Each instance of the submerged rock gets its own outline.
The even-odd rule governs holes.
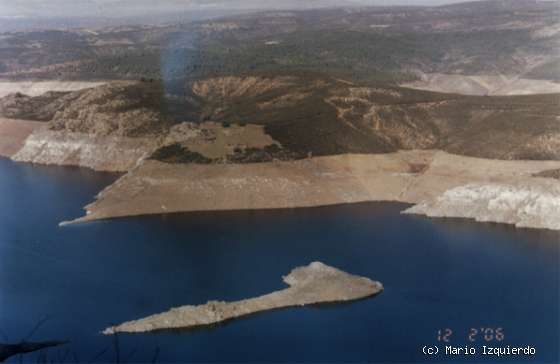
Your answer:
[[[355,276],[319,262],[313,262],[307,266],[295,268],[291,273],[283,278],[284,282],[290,286],[289,288],[254,298],[234,302],[212,301],[202,305],[194,306],[190,305],[172,309],[163,313],[150,316],[139,320],[127,322],[117,326],[108,328],[102,332],[109,335],[121,332],[135,333],[169,329],[178,329],[209,325],[262,311],[294,306],[303,306],[313,304],[351,301],[375,295],[383,290],[382,283],[363,277]]]

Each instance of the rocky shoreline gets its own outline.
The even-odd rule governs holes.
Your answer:
[[[166,138],[103,136],[48,130],[44,123],[0,118],[0,154],[21,162],[88,167],[100,171],[124,172],[123,176],[100,193],[94,202],[85,207],[86,215],[63,224],[142,215],[197,211],[294,208],[378,201],[402,202],[416,205],[404,212],[435,217],[471,218],[480,221],[510,224],[518,227],[560,230],[560,181],[557,177],[560,161],[508,161],[460,156],[436,150],[413,150],[381,154],[343,154],[282,161],[278,160],[256,163],[170,163],[148,158],[163,143],[180,140],[201,155],[224,160],[237,144],[261,146],[276,143],[259,127],[250,125],[223,129],[214,123],[205,123],[202,130],[186,122],[173,129]]]
[[[560,221],[559,217],[560,205],[560,184],[556,182],[543,180],[544,181],[517,181],[511,184],[497,183],[479,184],[473,183],[448,190],[436,198],[416,205],[408,209],[403,213],[423,215],[431,217],[469,218],[481,222],[499,222],[514,225],[519,228],[531,228],[560,230]]]
[[[111,335],[117,333],[137,333],[171,329],[183,329],[210,325],[259,312],[283,308],[324,303],[346,302],[366,298],[380,293],[383,289],[383,285],[379,282],[362,277],[352,275],[319,262],[314,262],[306,266],[296,268],[282,279],[290,287],[261,296],[234,302],[212,301],[202,305],[194,306],[184,306],[138,320],[128,322],[108,328],[102,332],[106,335]]]

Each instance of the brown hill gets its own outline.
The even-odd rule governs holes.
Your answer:
[[[184,121],[199,123],[210,121],[219,122],[225,130],[232,124],[263,124],[265,132],[279,144],[266,150],[253,150],[245,151],[229,161],[237,162],[292,158],[304,158],[310,155],[331,155],[343,153],[384,153],[404,149],[441,149],[452,153],[478,157],[502,159],[560,159],[559,94],[492,97],[434,93],[378,84],[357,84],[317,74],[295,73],[290,75],[274,74],[209,78],[187,83],[181,97],[164,94],[161,84],[154,82],[117,82],[91,89],[65,94],[45,104],[46,97],[22,98],[18,104],[23,112],[35,104],[43,103],[44,114],[30,114],[32,120],[46,120],[56,110],[49,124],[52,130],[86,133],[101,136],[126,136],[167,135],[170,125]],[[215,162],[211,159],[200,158],[184,147],[177,145],[156,153],[155,157],[184,162]]]
[[[259,79],[238,77],[214,78],[196,82],[192,89],[201,99],[201,117],[228,123],[246,123],[263,124],[267,132],[285,148],[302,156],[347,153],[380,153],[406,149],[441,149],[454,153],[472,156],[502,159],[560,159],[559,94],[501,97],[466,96],[434,93],[381,85],[357,85],[330,78],[301,74],[297,77],[263,77]]]
[[[80,96],[80,92],[71,93],[65,92],[48,92],[36,97],[32,97],[19,93],[10,94],[0,99],[0,115],[8,118],[34,120],[39,121],[48,121],[52,119],[57,111],[66,106],[72,101]]]

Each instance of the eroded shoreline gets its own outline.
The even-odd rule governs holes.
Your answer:
[[[195,164],[172,165],[151,160],[144,161],[99,194],[94,202],[85,207],[86,215],[71,222],[76,223],[104,219],[166,213],[222,210],[271,209],[308,207],[378,201],[401,202],[416,205],[406,212],[436,217],[463,217],[533,228],[560,230],[560,181],[552,178],[533,177],[540,172],[560,168],[560,161],[500,161],[458,156],[439,151],[402,151],[397,153],[370,155],[351,154],[311,158],[299,161],[244,164],[199,165]]]
[[[378,201],[401,202],[416,205],[405,212],[435,217],[471,218],[479,221],[511,224],[518,227],[560,230],[560,182],[555,171],[560,170],[560,161],[508,161],[459,156],[436,150],[413,150],[382,154],[344,154],[308,158],[299,160],[252,163],[222,163],[208,164],[186,163],[167,163],[145,158],[159,145],[157,140],[142,138],[91,137],[73,133],[65,134],[45,130],[43,123],[4,119],[0,119],[0,127],[4,133],[0,140],[0,153],[17,161],[27,161],[44,164],[81,166],[103,171],[126,171],[122,177],[99,193],[94,202],[85,207],[86,215],[62,224],[144,215],[202,211],[276,209],[310,207]]]

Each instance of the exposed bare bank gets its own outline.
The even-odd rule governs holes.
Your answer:
[[[81,133],[71,133],[42,129],[38,129],[26,139],[19,151],[12,156],[13,161],[30,162],[42,164],[82,166],[101,171],[120,172],[128,171],[136,165],[138,161],[148,156],[158,145],[158,138],[135,138],[116,136],[99,136]]]
[[[2,131],[6,130],[6,135],[0,133],[0,155],[5,148],[5,155],[16,161],[38,163],[36,164],[79,166],[101,171],[118,172],[127,172],[154,153],[155,150],[164,145],[177,144],[199,154],[204,157],[218,160],[225,159],[236,151],[249,148],[258,148],[278,144],[264,132],[264,128],[258,125],[234,126],[223,128],[218,123],[208,122],[197,124],[185,122],[172,127],[167,134],[150,136],[132,137],[117,135],[100,135],[89,133],[60,131],[47,129],[46,123],[29,122],[21,120],[12,120],[0,119],[0,127]]]
[[[299,161],[245,164],[218,164],[208,165],[186,164],[172,165],[151,160],[143,162],[98,195],[96,201],[86,207],[87,215],[73,222],[79,222],[119,217],[189,211],[289,208],[375,201],[396,201],[422,205],[411,212],[437,216],[468,217],[523,226],[560,230],[560,214],[554,206],[560,206],[560,182],[556,179],[532,177],[542,171],[560,168],[560,161],[504,161],[462,157],[439,151],[402,151],[397,153],[374,155],[345,155],[311,158]],[[453,205],[449,202],[454,190],[474,185],[481,186],[501,186],[487,194],[485,188],[472,191],[474,198],[452,199]]]
[[[103,85],[104,82],[71,81],[59,81],[55,80],[49,81],[22,81],[0,80],[0,98],[12,93],[19,93],[31,96],[37,96],[50,91],[75,91],[98,86]]]
[[[501,183],[491,183],[487,184],[475,183],[450,189],[434,199],[425,201],[407,210],[406,213],[419,214],[436,217],[466,217],[485,222],[498,221],[522,227],[553,229],[560,230],[560,184],[554,180],[524,181],[520,180],[509,184]]]
[[[461,153],[491,158],[518,159],[524,156],[536,156],[540,159],[557,159],[559,140],[557,114],[553,96],[534,104],[532,99],[507,99],[517,107],[503,114],[512,105],[499,98],[497,110],[486,97],[474,101],[485,104],[481,110],[470,108],[471,103],[422,102],[412,99],[415,111],[401,109],[410,103],[401,100],[407,92],[403,89],[369,88],[343,88],[337,83],[331,91],[323,90],[327,109],[338,113],[333,119],[315,120],[316,125],[305,128],[322,131],[315,136],[293,123],[277,131],[272,124],[280,123],[286,115],[267,126],[248,123],[204,122],[171,123],[160,111],[161,91],[149,82],[116,82],[74,94],[44,127],[38,123],[4,120],[0,125],[0,152],[17,161],[61,165],[76,165],[104,171],[128,172],[122,178],[102,192],[94,203],[86,207],[87,215],[74,222],[129,216],[190,211],[288,208],[374,201],[397,201],[420,205],[409,212],[438,216],[469,217],[530,227],[560,229],[559,214],[555,212],[558,201],[558,179],[548,178],[550,171],[560,170],[560,161],[508,161],[462,157],[430,149],[442,134],[447,142],[472,127],[456,127],[472,124],[473,132],[458,139],[449,150]],[[318,99],[296,106],[309,84],[301,81],[295,90],[288,89],[298,78],[243,78],[227,77],[197,82],[192,88],[195,95],[209,98],[200,111],[211,120],[230,120],[223,105],[238,106],[251,97],[258,98],[247,110],[257,110],[274,119],[280,115],[268,109],[273,105],[304,110],[317,105]],[[375,147],[362,152],[369,153],[401,149],[416,149],[386,154],[344,154],[360,143]],[[515,116],[525,112],[532,120],[542,122],[536,135],[522,119],[515,121]],[[433,114],[424,114],[425,109],[446,106]],[[383,149],[386,141],[400,141],[389,149]],[[491,120],[508,121],[485,129]],[[277,92],[262,99],[259,93]],[[302,159],[315,153],[327,156]],[[447,115],[448,121],[442,123],[440,115]],[[314,80],[324,86],[332,84]],[[343,149],[328,149],[334,145]],[[440,123],[441,130],[433,126]]]
[[[234,302],[212,301],[202,305],[174,308],[167,312],[151,316],[135,321],[127,322],[117,326],[108,328],[102,333],[111,334],[122,332],[135,333],[169,329],[175,329],[195,327],[209,325],[263,311],[295,306],[302,306],[321,303],[343,302],[365,298],[377,294],[383,290],[382,284],[364,277],[355,276],[319,262],[314,262],[306,266],[296,268],[282,280],[291,287],[258,297]]]
[[[0,117],[0,156],[5,157],[11,157],[21,149],[24,145],[26,140],[34,131],[44,127],[44,123],[40,122],[8,119]]]
[[[560,92],[560,83],[546,80],[539,80],[516,77],[485,75],[463,75],[441,74],[423,74],[420,80],[404,84],[402,86],[416,89],[447,93],[454,93],[468,95],[490,95],[494,96],[513,95],[524,95],[554,93]]]

